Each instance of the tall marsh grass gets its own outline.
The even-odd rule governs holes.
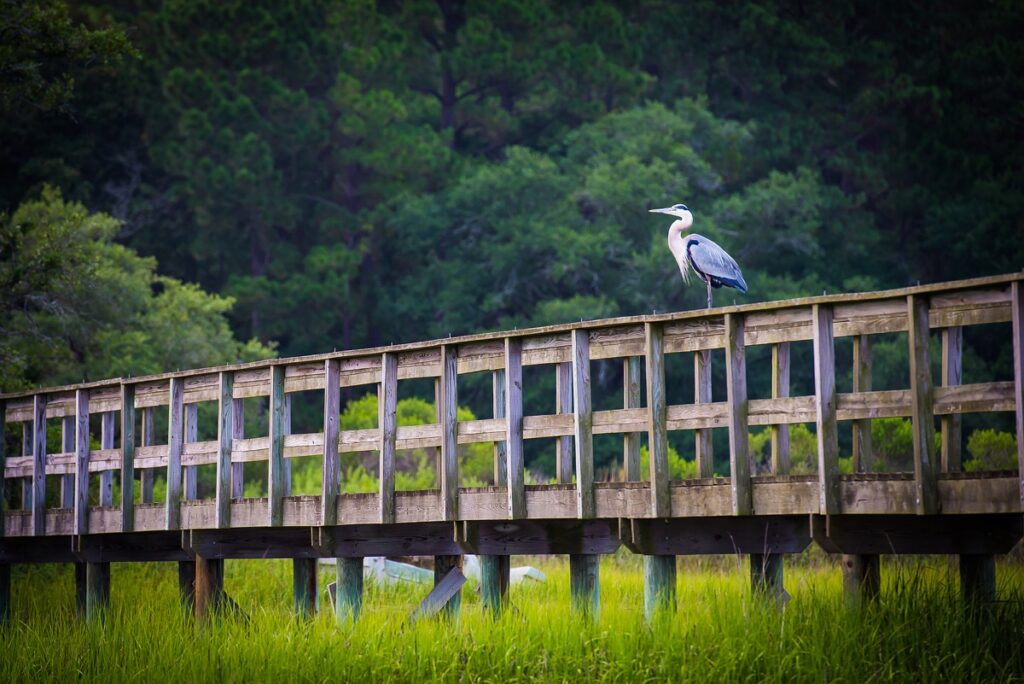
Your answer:
[[[14,614],[11,624],[0,630],[0,682],[55,680],[122,681],[262,681],[373,682],[382,680],[643,682],[648,681],[767,681],[860,682],[892,679],[917,682],[1006,681],[1024,680],[1024,567],[1014,564],[999,565],[999,603],[978,612],[965,610],[959,598],[955,566],[943,559],[883,564],[883,594],[879,604],[857,609],[844,605],[838,568],[813,564],[787,568],[786,586],[793,598],[784,610],[751,594],[746,564],[681,562],[678,583],[678,608],[647,626],[642,611],[642,571],[636,558],[621,554],[603,560],[600,619],[591,623],[569,613],[568,564],[560,558],[530,559],[548,574],[545,585],[512,588],[510,607],[498,621],[484,613],[472,582],[464,588],[461,615],[452,622],[429,619],[410,624],[407,617],[428,589],[367,586],[362,618],[355,624],[337,626],[324,592],[318,617],[300,621],[291,612],[291,566],[289,561],[229,561],[226,565],[226,590],[248,616],[248,620],[229,617],[198,625],[178,607],[176,564],[115,564],[112,569],[112,604],[103,626],[85,625],[74,613],[73,571],[67,566],[17,566],[13,572]],[[332,580],[333,569],[322,569],[321,590]]]

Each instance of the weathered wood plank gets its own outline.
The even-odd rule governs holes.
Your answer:
[[[526,508],[524,484],[525,472],[523,446],[523,414],[522,345],[519,339],[505,338],[505,357],[506,399],[505,414],[506,418],[507,492],[507,513],[510,520],[525,517]]]
[[[854,339],[853,350],[853,393],[870,392],[872,385],[871,338],[867,335],[860,335]],[[853,422],[853,438],[852,459],[854,472],[865,472],[873,470],[873,456],[871,436],[871,419],[861,419]],[[839,397],[837,403],[837,417],[842,415],[843,397]]]
[[[916,497],[916,509],[919,514],[938,513],[938,503],[934,445],[934,418],[933,403],[934,395],[931,381],[927,298],[912,295],[907,298],[908,333],[912,411],[912,421],[914,452],[914,465]]]
[[[556,413],[569,415],[573,414],[573,368],[572,363],[558,363],[556,367]],[[574,447],[572,433],[558,437],[556,444],[556,482],[568,484],[573,480]]]
[[[34,535],[43,535],[45,531],[45,469],[47,445],[46,432],[46,414],[47,396],[43,394],[35,394],[33,399],[32,455],[33,461],[31,484],[29,488],[31,495],[30,499],[32,515],[32,527]]]
[[[748,409],[744,338],[744,321],[741,315],[727,314],[725,318],[727,403],[729,411],[729,443],[731,476],[730,483],[733,515],[750,515],[753,511],[752,491],[750,478],[748,416]]]
[[[75,450],[75,418],[73,414],[62,418],[61,427],[61,453],[73,453]],[[74,472],[61,476],[61,498],[60,508],[66,508],[73,509],[74,505]]]
[[[835,380],[835,356],[833,332],[833,309],[827,305],[815,305],[813,311],[813,351],[815,371],[816,425],[818,449],[818,470],[820,514],[834,514],[840,511],[838,451],[837,408]]]
[[[269,440],[268,493],[268,525],[279,526],[283,523],[283,505],[285,493],[284,460],[285,416],[284,366],[276,365],[271,367],[271,380],[268,436]]]
[[[458,404],[457,385],[457,348],[452,345],[443,345],[441,356],[441,374],[439,378],[439,401],[441,433],[440,458],[440,485],[442,504],[442,518],[446,520],[455,520],[458,516],[458,493],[459,477],[457,453],[457,408]]]
[[[244,439],[244,400],[232,397],[232,452],[234,441]],[[231,463],[231,498],[242,498],[244,493],[244,463]]]
[[[942,328],[942,352],[941,385],[946,387],[962,385],[962,355],[963,333],[961,327]],[[961,417],[957,414],[951,414],[942,417],[940,421],[941,429],[941,443],[940,466],[941,472],[956,472],[961,470],[962,461],[961,446]]]
[[[135,472],[134,463],[136,444],[134,385],[129,383],[123,383],[121,387],[121,454],[120,497],[121,521],[122,532],[130,532],[134,530],[134,512]]]
[[[467,579],[457,565],[449,568],[445,567],[444,575],[438,575],[442,565],[435,562],[435,585],[431,592],[422,601],[410,617],[411,621],[433,616],[444,610],[446,617],[457,613],[459,603],[458,598],[459,592]]]
[[[785,398],[790,396],[790,347],[789,343],[772,344],[772,369],[771,390],[773,399]],[[790,452],[789,429],[788,424],[777,424],[771,426],[771,472],[776,475],[788,474],[790,467]]]
[[[574,330],[572,334],[572,355],[575,453],[577,516],[581,518],[590,518],[595,516],[595,507],[593,485],[593,453],[591,387],[589,345],[589,333],[585,330]]]
[[[171,378],[169,386],[168,441],[166,475],[165,527],[169,530],[179,529],[181,521],[180,505],[182,496],[182,466],[181,462],[184,440],[184,378]]]
[[[1016,437],[1018,453],[1019,499],[1022,509],[1024,509],[1024,284],[1020,281],[1014,281],[1012,285],[1012,338],[1014,369],[1014,393]]]
[[[506,399],[506,386],[505,369],[503,365],[502,369],[492,370],[492,413],[495,423],[505,423]],[[493,441],[493,469],[494,485],[499,486],[507,485],[507,444],[505,439]],[[465,429],[468,423],[460,423],[459,430],[459,439],[461,444],[464,436],[469,434]],[[484,438],[479,441],[489,441]],[[504,356],[501,362],[504,363]]]
[[[234,373],[228,371],[219,373],[218,421],[218,447],[216,465],[216,479],[215,492],[216,512],[215,525],[219,528],[230,527],[231,481],[232,474],[231,453],[235,430],[233,422],[235,415],[233,394],[234,390]]]
[[[663,327],[659,324],[647,323],[645,327],[645,344],[646,386],[648,402],[648,427],[649,475],[651,486],[651,515],[658,517],[666,517],[670,515],[667,427],[667,404],[665,382]]]
[[[198,469],[196,465],[187,463],[186,455],[190,452],[189,446],[198,442],[198,404],[186,402],[184,416],[183,463],[183,499],[189,501],[198,499]],[[217,400],[216,393],[211,399]],[[186,397],[189,395],[186,388]]]
[[[712,383],[711,350],[694,352],[695,405],[712,404]],[[711,428],[697,429],[695,437],[695,454],[698,476],[702,478],[713,476],[713,438]]]
[[[88,517],[89,473],[88,466],[90,451],[89,420],[90,416],[89,405],[89,395],[87,390],[79,390],[76,394],[75,443],[75,491],[73,533],[77,535],[89,533]]]
[[[101,450],[113,450],[115,441],[116,417],[112,411],[106,411],[101,414]],[[99,476],[99,506],[109,507],[113,505],[113,470],[102,470]],[[92,398],[90,395],[90,406]]]
[[[6,423],[6,408],[7,400],[0,398],[0,540],[6,535],[5,529],[6,525],[5,518],[7,507],[7,500],[8,484],[5,480],[6,476],[7,451],[6,442],[7,430]],[[6,564],[0,563],[0,625],[6,624],[9,613],[10,602],[9,597],[9,568]]]
[[[141,419],[141,446],[136,455],[137,460],[141,460],[142,454],[142,448],[155,446],[154,419],[154,410],[150,408],[143,408]],[[140,494],[140,503],[146,504],[153,502],[155,473],[152,468],[147,468],[139,462]],[[136,409],[138,405],[136,400]]]
[[[641,409],[641,356],[631,356],[623,360],[623,383],[624,399],[623,404],[625,409]],[[623,472],[625,481],[640,481],[640,452],[642,433],[638,432],[626,432],[623,437]],[[596,429],[597,416],[595,413],[595,431]]]
[[[382,357],[382,371],[378,399],[378,422],[380,434],[379,453],[379,510],[380,522],[386,524],[395,522],[395,457],[397,430],[397,356],[385,353]]]
[[[321,508],[320,520],[322,525],[337,525],[337,504],[340,488],[341,471],[339,453],[340,387],[340,363],[334,359],[329,359],[325,362],[325,378],[323,420],[324,437],[323,444]]]

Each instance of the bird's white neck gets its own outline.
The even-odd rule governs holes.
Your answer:
[[[688,262],[686,256],[686,249],[682,235],[692,224],[692,218],[688,222],[683,219],[678,219],[671,224],[668,231],[668,246],[676,261],[685,282],[689,284],[689,275]]]

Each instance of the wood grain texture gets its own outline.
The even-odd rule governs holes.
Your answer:
[[[451,345],[443,345],[441,352],[441,374],[439,378],[441,441],[440,448],[440,458],[441,470],[440,485],[442,504],[442,517],[446,520],[454,520],[458,518],[458,497],[459,475],[458,469],[457,414],[458,399],[457,386],[457,348]]]
[[[643,382],[642,373],[641,357],[631,356],[623,360],[623,405],[625,409],[641,409],[641,386]],[[623,437],[623,476],[626,481],[637,481],[641,480],[640,465],[640,450],[642,438],[642,432],[626,432]]]
[[[523,396],[522,347],[521,340],[508,338],[505,342],[505,376],[506,380],[505,405],[506,431],[507,514],[509,519],[518,519],[526,516],[525,484],[525,470],[523,444]]]
[[[143,408],[141,418],[141,447],[150,447],[155,446],[154,421],[154,408]],[[139,465],[140,493],[140,503],[153,503],[154,494],[153,490],[155,475],[153,468],[145,468]]]
[[[89,485],[89,475],[88,466],[90,451],[89,418],[89,396],[87,390],[79,390],[76,394],[75,445],[75,491],[73,533],[77,535],[89,533],[88,505]]]
[[[285,415],[284,366],[276,365],[271,367],[271,386],[270,391],[268,436],[269,440],[268,491],[268,525],[279,526],[283,523],[283,505],[286,486],[284,468],[284,441],[286,432]]]
[[[127,383],[121,385],[121,454],[120,499],[121,521],[122,531],[130,532],[134,530],[135,489],[135,472],[134,463],[136,444],[136,411],[134,401],[134,385]]]
[[[215,492],[216,512],[215,527],[225,528],[230,526],[230,514],[232,475],[231,453],[235,431],[234,426],[235,413],[233,396],[234,386],[234,372],[221,372],[219,377],[218,420],[218,448],[217,452]]]
[[[198,469],[197,465],[187,463],[185,457],[189,450],[189,446],[198,442],[198,404],[186,402],[184,406],[184,430],[182,471],[183,469],[183,490],[182,495],[183,499],[189,501],[198,499]],[[214,401],[218,397],[214,396]]]
[[[75,419],[74,415],[62,417],[61,426],[61,453],[73,453],[75,450]],[[74,473],[61,476],[61,491],[60,508],[74,509]]]
[[[733,515],[751,515],[753,508],[749,455],[748,408],[744,341],[744,322],[741,315],[727,314],[725,318],[726,352],[726,371],[730,464],[731,475],[730,481]]]
[[[381,361],[381,380],[378,396],[378,422],[380,437],[378,452],[379,495],[379,514],[380,522],[386,524],[395,522],[395,461],[397,430],[397,356],[385,353]]]
[[[182,496],[182,466],[181,462],[184,436],[184,378],[171,378],[169,385],[168,450],[166,475],[165,528],[169,530],[179,529],[181,520],[180,504]]]
[[[337,502],[340,491],[341,470],[339,457],[340,401],[340,366],[338,360],[330,359],[325,362],[325,380],[323,414],[323,428],[324,432],[323,447],[321,507],[320,521],[322,525],[337,525]]]
[[[779,343],[772,345],[772,368],[771,391],[773,399],[786,398],[790,396],[790,343]],[[776,475],[788,474],[790,469],[790,451],[789,428],[788,424],[771,425],[771,472]]]
[[[593,481],[593,450],[589,334],[587,330],[574,330],[572,334],[572,360],[575,456],[577,514],[579,518],[594,518],[595,512]]]
[[[116,427],[116,414],[112,411],[106,411],[101,414],[101,450],[114,450]],[[113,506],[113,470],[102,470],[99,475],[99,505],[106,507]]]
[[[833,332],[833,309],[827,305],[815,305],[813,309],[813,350],[815,373],[816,425],[818,448],[818,470],[820,514],[834,514],[840,511],[838,451],[837,406],[835,379],[835,356]]]
[[[45,471],[47,446],[46,423],[46,416],[47,396],[43,394],[37,394],[33,396],[32,460],[32,475],[30,488],[31,494],[32,530],[34,535],[43,535],[45,531]],[[86,459],[88,452],[88,445],[86,445]]]
[[[6,400],[0,398],[0,540],[5,536],[5,515],[7,508],[7,495],[9,483],[5,481],[6,475],[7,450],[6,441],[7,434],[6,411]],[[0,563],[0,573],[6,573],[0,575],[0,625],[6,624],[10,605],[9,598],[9,567]]]
[[[668,451],[667,430],[667,401],[666,397],[663,328],[662,324],[645,324],[645,344],[646,386],[648,401],[648,428],[649,474],[651,486],[651,515],[658,517],[668,517],[671,513],[671,503],[669,493]]]
[[[572,415],[573,411],[573,363],[558,363],[556,367],[556,414]],[[573,481],[573,476],[575,453],[572,434],[567,434],[559,437],[556,441],[556,482],[568,484]]]
[[[1012,284],[1012,337],[1014,372],[1014,395],[1016,436],[1018,455],[1019,497],[1022,509],[1024,509],[1024,286],[1019,280]]]
[[[572,612],[580,615],[586,619],[597,621],[600,610],[600,592],[599,573],[601,556],[596,554],[570,554],[570,599]]]
[[[867,335],[861,335],[854,338],[853,343],[853,393],[872,391],[871,337]],[[855,420],[853,426],[853,436],[852,459],[854,472],[868,472],[874,469],[870,419]]]
[[[694,351],[695,405],[712,403],[712,377],[711,350]],[[695,436],[695,454],[698,477],[704,478],[713,476],[713,436],[710,428],[699,428]]]
[[[495,420],[504,419],[506,415],[506,386],[505,369],[503,368],[492,371],[492,415]],[[507,484],[507,442],[503,439],[494,441],[493,446],[493,469],[494,485],[501,486]],[[460,428],[460,438],[463,432]]]
[[[963,331],[961,327],[942,328],[941,347],[942,360],[940,384],[945,387],[958,386],[962,384],[962,359]],[[950,414],[940,418],[941,435],[940,472],[958,472],[962,469],[961,428],[962,418],[957,414]]]
[[[912,295],[907,298],[908,334],[912,412],[916,506],[917,514],[932,514],[938,512],[938,504],[934,439],[935,432],[933,402],[934,396],[931,379],[927,298]]]

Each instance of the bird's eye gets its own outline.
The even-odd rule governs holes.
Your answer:
[[[685,211],[688,211],[688,207],[685,205],[679,205],[680,208]]]

